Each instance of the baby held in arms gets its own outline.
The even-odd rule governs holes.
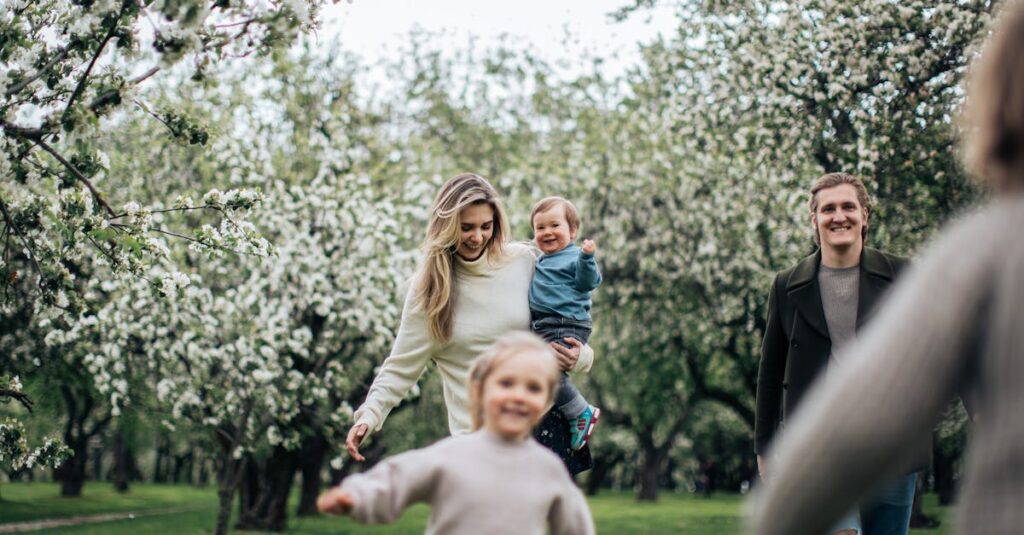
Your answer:
[[[561,197],[547,197],[536,203],[530,215],[535,244],[543,254],[537,260],[529,294],[532,331],[548,342],[557,342],[568,347],[567,338],[574,338],[587,345],[592,330],[591,307],[591,292],[598,287],[602,279],[595,257],[597,246],[593,240],[584,239],[581,247],[574,244],[582,224],[577,210],[571,202]],[[554,406],[569,421],[572,449],[579,450],[585,445],[600,417],[600,409],[591,405],[574,386],[567,373],[562,372]]]

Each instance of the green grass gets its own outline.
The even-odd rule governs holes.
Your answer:
[[[216,498],[212,489],[199,489],[187,486],[153,485],[139,485],[132,487],[131,492],[124,494],[117,493],[110,484],[87,483],[80,498],[64,498],[59,496],[59,485],[50,483],[0,484],[0,523],[29,521],[43,519],[116,512],[134,512],[164,509],[201,509],[216,510]]]
[[[113,535],[173,533],[177,535],[212,534],[217,508],[216,497],[213,488],[199,489],[187,486],[135,485],[129,493],[122,495],[115,492],[109,484],[95,483],[87,485],[80,499],[59,498],[59,487],[48,483],[19,483],[0,485],[0,523],[28,521],[48,518],[116,512],[141,512],[165,509],[178,509],[176,513],[141,517],[128,520],[53,529],[43,533]],[[685,533],[689,535],[740,535],[742,523],[740,516],[743,496],[720,494],[708,499],[687,494],[663,493],[657,503],[637,503],[631,493],[606,492],[588,501],[599,533],[632,535]],[[378,535],[421,534],[430,515],[427,506],[416,506],[408,511],[397,523],[385,526],[361,526],[348,519],[335,517],[289,518],[289,534],[361,534]],[[926,496],[926,510],[942,519],[942,525],[938,530],[912,531],[913,535],[948,535],[952,533],[948,509],[936,507],[934,495]]]

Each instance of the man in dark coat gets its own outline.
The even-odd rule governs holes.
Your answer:
[[[859,178],[843,173],[829,173],[817,179],[811,189],[810,211],[815,240],[819,247],[817,252],[776,276],[771,288],[757,386],[755,440],[758,468],[762,478],[770,477],[770,461],[766,454],[775,434],[792,414],[813,381],[835,361],[840,349],[855,340],[857,331],[870,317],[881,297],[906,263],[906,259],[864,246],[871,206],[865,186]],[[846,535],[907,535],[917,473],[911,473],[888,485],[860,508],[859,515],[853,512],[836,527],[834,533]]]

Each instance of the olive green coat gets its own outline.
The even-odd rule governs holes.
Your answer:
[[[820,250],[792,267],[777,274],[770,290],[766,326],[762,346],[756,397],[755,436],[755,452],[763,455],[780,425],[795,408],[812,383],[827,366],[831,351],[831,343],[823,309],[817,275],[821,260]],[[904,258],[888,254],[865,246],[861,254],[857,322],[858,332],[875,310],[878,302],[908,261]]]

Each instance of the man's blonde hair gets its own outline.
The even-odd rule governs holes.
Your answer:
[[[855,189],[858,201],[868,216],[863,223],[861,231],[862,240],[866,242],[869,218],[874,206],[863,180],[854,175],[840,172],[833,172],[818,177],[810,188],[809,206],[811,214],[815,214],[818,206],[817,192],[842,185],[850,185]],[[814,242],[820,246],[820,235],[816,226],[813,231]]]

